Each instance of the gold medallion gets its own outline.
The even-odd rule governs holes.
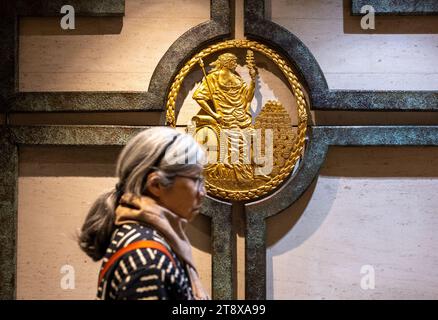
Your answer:
[[[209,159],[204,171],[207,192],[212,196],[221,199],[243,201],[255,200],[272,192],[291,175],[304,150],[307,124],[307,102],[300,82],[285,59],[264,44],[249,40],[229,40],[209,46],[191,58],[182,68],[176,76],[171,86],[166,107],[166,123],[170,126],[176,127],[176,103],[178,94],[185,78],[195,70],[202,70],[202,76],[191,97],[199,107],[199,111],[193,115],[186,131],[194,136],[197,141],[205,147]],[[260,54],[269,60],[281,71],[295,100],[297,118],[294,123],[290,113],[279,100],[268,99],[264,102],[260,92],[257,97],[259,104],[262,100],[263,106],[257,113],[251,108],[257,89],[258,69],[255,53]],[[249,78],[246,82],[236,70],[239,50],[245,52],[245,64]],[[216,57],[207,67],[204,61]]]

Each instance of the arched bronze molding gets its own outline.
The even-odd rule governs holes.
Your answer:
[[[329,90],[325,77],[314,56],[301,40],[286,29],[265,18],[265,0],[245,0],[245,35],[249,38],[268,43],[284,53],[285,57],[294,65],[307,85],[311,102],[311,109],[318,110],[360,110],[371,111],[375,110],[390,111],[438,111],[438,91],[379,91],[357,90]]]
[[[154,98],[155,110],[161,111],[165,111],[166,100],[169,88],[173,78],[188,59],[201,48],[211,43],[220,39],[225,39],[231,37],[231,23],[232,19],[231,14],[231,0],[211,0],[211,6],[210,11],[211,17],[210,21],[197,25],[186,32],[175,41],[166,52],[159,62],[153,73],[148,90],[148,91]]]
[[[2,46],[0,66],[0,104],[1,110],[12,112],[62,112],[111,111],[164,111],[167,90],[172,78],[179,68],[189,56],[198,49],[216,40],[229,38],[231,34],[231,0],[211,0],[210,13],[210,20],[192,28],[182,35],[171,45],[154,70],[147,92],[120,92],[116,91],[96,92],[18,92],[17,75],[18,65],[18,38],[17,17],[21,15],[54,15],[57,8],[62,6],[61,1],[56,1],[48,7],[35,5],[27,6],[28,0],[19,0],[16,6],[10,5],[0,26],[8,41],[2,41]],[[124,14],[124,1],[118,0],[94,1],[76,0],[71,3],[82,15],[109,16]],[[44,7],[49,11],[43,11]],[[123,9],[123,13],[119,11]]]

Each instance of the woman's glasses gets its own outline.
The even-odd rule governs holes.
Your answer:
[[[199,192],[203,187],[204,189],[205,183],[205,178],[203,175],[195,176],[184,175],[180,174],[176,174],[175,177],[181,177],[186,178],[191,180],[195,183],[198,190]]]
[[[198,190],[199,192],[205,185],[205,177],[201,174],[197,176],[186,175],[182,174],[171,174],[171,177],[181,177],[186,178],[191,180],[195,183]],[[150,167],[150,171],[148,174],[152,173],[150,172],[161,170],[157,167],[154,166]]]

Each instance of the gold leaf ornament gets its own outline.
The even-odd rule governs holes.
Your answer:
[[[175,128],[176,124],[175,106],[178,94],[185,77],[196,67],[202,69],[204,76],[199,88],[195,91],[194,98],[201,106],[203,113],[192,117],[198,128],[206,128],[217,137],[223,132],[236,128],[254,135],[257,130],[262,131],[262,136],[266,135],[266,129],[271,129],[274,137],[273,144],[274,166],[272,172],[266,176],[251,175],[249,165],[254,169],[254,163],[247,164],[241,163],[234,165],[227,162],[207,165],[205,171],[207,192],[212,196],[221,199],[239,201],[251,201],[256,200],[272,192],[282,184],[291,174],[304,151],[308,116],[307,111],[307,103],[301,84],[286,60],[272,49],[261,43],[250,40],[230,40],[211,45],[193,56],[180,70],[174,79],[169,91],[166,106],[166,124]],[[254,56],[254,51],[268,58],[278,67],[286,78],[296,100],[298,119],[296,132],[293,131],[290,116],[279,101],[267,101],[263,108],[254,121],[248,119],[248,109],[254,93],[254,80],[257,69]],[[229,49],[246,49],[246,64],[252,79],[249,86],[242,82],[241,78],[230,73],[231,77],[227,78],[227,73],[220,70],[219,66],[225,66],[224,70],[232,71],[235,66],[234,55],[230,53],[220,54],[213,69],[207,74],[204,65],[204,59],[213,54],[228,50]],[[237,99],[227,99],[226,89],[221,90],[217,87],[223,84],[229,87],[230,92],[238,92],[243,96],[235,106],[229,104]],[[227,141],[239,143],[239,149],[245,139],[243,136],[235,136],[231,135]],[[221,150],[232,144],[218,138],[218,145]],[[234,151],[227,150],[227,158]],[[262,138],[262,149],[264,147]]]

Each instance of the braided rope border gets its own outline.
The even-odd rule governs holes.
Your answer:
[[[250,49],[258,52],[269,58],[280,69],[287,79],[292,89],[293,94],[297,101],[298,119],[298,132],[291,154],[285,164],[277,175],[264,185],[253,189],[238,191],[232,191],[219,187],[213,185],[206,181],[206,189],[212,195],[219,198],[231,200],[255,200],[267,194],[281,184],[290,174],[293,170],[304,149],[308,119],[306,107],[307,103],[303,92],[301,84],[289,65],[278,53],[266,46],[258,42],[250,40],[230,40],[214,44],[202,50],[188,61],[179,72],[176,76],[171,86],[166,105],[166,124],[175,128],[176,124],[175,107],[177,96],[184,79],[200,59],[219,51],[232,48],[237,48]]]

